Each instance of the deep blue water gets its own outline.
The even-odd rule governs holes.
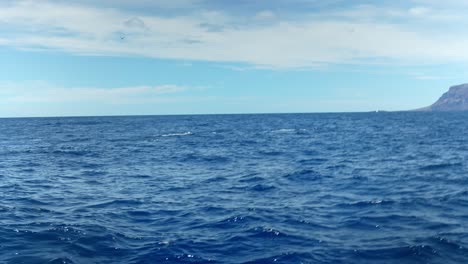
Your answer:
[[[0,119],[0,263],[383,263],[468,263],[468,113],[361,113],[346,114],[229,115]]]

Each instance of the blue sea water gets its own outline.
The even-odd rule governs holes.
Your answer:
[[[0,119],[0,263],[468,263],[468,113],[354,113],[350,114],[305,114],[106,117]]]

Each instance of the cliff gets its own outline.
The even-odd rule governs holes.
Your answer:
[[[435,103],[430,106],[423,108],[415,110],[418,111],[468,111],[468,84],[463,84],[450,87],[449,91],[443,94]]]

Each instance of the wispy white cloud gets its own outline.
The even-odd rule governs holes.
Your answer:
[[[77,3],[91,5],[97,5],[103,7],[111,7],[113,8],[118,7],[123,9],[134,8],[138,9],[139,8],[152,8],[175,9],[185,9],[197,7],[206,0],[137,0],[139,1],[131,0],[102,0],[98,1],[92,0],[76,0],[73,2]],[[69,4],[70,0],[55,0],[56,2]],[[42,0],[35,0],[38,1],[44,1]]]
[[[264,10],[255,14],[255,19],[259,20],[260,21],[265,21],[272,20],[277,18],[277,16],[273,11],[269,10]]]
[[[456,9],[460,10],[461,9],[468,8],[468,2],[464,0],[446,0],[442,1],[438,0],[412,0],[412,2],[425,5],[432,6],[439,8],[445,8]]]
[[[429,8],[425,7],[412,7],[414,8],[410,8],[409,11],[410,14],[416,16],[421,16],[426,15],[432,11]]]
[[[438,75],[433,75],[421,73],[411,73],[410,76],[414,78],[414,79],[426,81],[440,80],[444,79],[448,79],[448,77],[446,77]]]
[[[286,68],[291,67],[312,67],[332,63],[431,63],[468,62],[468,36],[452,29],[442,30],[439,23],[455,18],[468,25],[468,19],[460,16],[460,10],[452,9],[436,10],[430,0],[415,0],[413,7],[395,7],[389,8],[366,5],[355,7],[345,11],[327,11],[293,20],[281,20],[274,11],[266,10],[258,12],[250,18],[239,18],[220,11],[202,11],[198,14],[167,16],[151,15],[89,5],[66,4],[62,1],[18,1],[5,5],[0,5],[0,33],[0,44],[18,48],[55,49],[81,54],[110,55],[134,55],[158,58],[231,62],[241,62],[264,67]],[[198,3],[192,0],[179,0],[179,6]],[[462,2],[451,0],[453,6]],[[124,5],[130,2],[121,0]],[[264,23],[268,20],[276,23]]]
[[[63,87],[51,84],[47,82],[39,81],[31,82],[7,83],[0,83],[0,95],[3,102],[8,104],[23,103],[67,103],[78,102],[82,104],[87,103],[102,103],[125,104],[164,101],[170,99],[176,95],[180,95],[189,90],[199,90],[199,88],[192,88],[174,85],[144,86],[123,87],[115,88],[72,87]]]
[[[193,87],[173,85],[145,86],[120,87],[116,88],[70,87],[55,85],[45,81],[28,81],[26,82],[0,82],[0,96],[2,103],[0,107],[0,117],[68,116],[98,115],[126,115],[157,114],[182,114],[238,112],[242,109],[247,112],[268,112],[270,105],[262,102],[269,98],[254,96],[230,96],[216,95],[205,93],[206,87]]]

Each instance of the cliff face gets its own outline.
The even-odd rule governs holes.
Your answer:
[[[417,109],[420,111],[468,111],[468,84],[459,85],[450,87],[449,91],[443,94],[435,103],[430,106],[426,107],[427,108]]]

